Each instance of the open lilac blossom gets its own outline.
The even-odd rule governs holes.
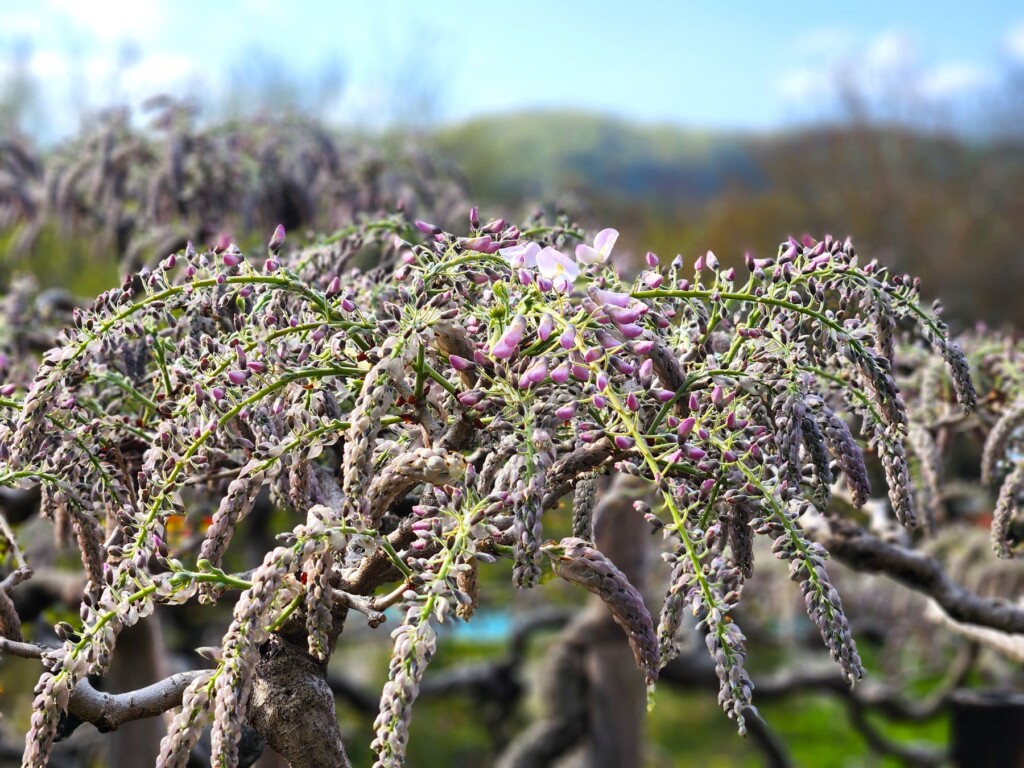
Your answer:
[[[500,249],[498,252],[513,268],[537,268],[537,257],[541,250],[540,246],[532,242]]]
[[[536,256],[536,262],[539,272],[545,277],[551,280],[561,279],[571,285],[579,275],[579,266],[572,258],[563,254],[555,248],[548,246],[541,250]]]
[[[580,263],[588,265],[607,262],[619,235],[618,230],[608,228],[598,232],[594,239],[593,247],[581,244],[576,247],[576,258]]]

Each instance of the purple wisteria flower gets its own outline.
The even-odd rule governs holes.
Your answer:
[[[500,249],[499,254],[508,261],[513,268],[537,268],[537,256],[541,251],[540,246],[535,243],[531,242],[522,245],[518,245]]]
[[[553,281],[562,280],[569,285],[574,283],[579,274],[579,266],[573,259],[552,247],[547,246],[536,255],[536,264],[541,275]]]
[[[619,235],[618,230],[607,228],[597,233],[594,239],[594,247],[583,244],[578,245],[575,252],[577,261],[587,265],[607,262]]]

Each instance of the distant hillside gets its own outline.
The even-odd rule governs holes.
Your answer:
[[[748,137],[663,126],[640,125],[605,116],[569,111],[534,111],[490,116],[439,130],[436,137],[441,149],[455,159],[469,179],[475,196],[488,201],[507,201],[564,191],[579,192],[591,198],[675,202],[704,200],[719,193],[730,178],[756,183],[758,176]]]
[[[561,202],[590,226],[614,226],[622,231],[618,254],[639,267],[641,254],[650,249],[664,255],[683,253],[687,258],[711,248],[728,264],[742,265],[744,251],[767,256],[790,234],[853,236],[862,253],[882,257],[898,269],[925,276],[925,296],[942,296],[952,319],[982,319],[995,324],[1011,322],[1024,329],[1024,305],[1019,298],[1024,275],[1024,136],[993,142],[970,141],[949,133],[912,131],[905,126],[855,124],[805,127],[798,131],[763,135],[718,133],[681,128],[648,126],[586,113],[538,111],[497,115],[438,130],[436,142],[465,172],[474,200],[511,213],[527,202]]]

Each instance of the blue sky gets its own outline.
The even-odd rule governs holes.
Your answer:
[[[212,105],[223,104],[231,94],[253,100],[266,82],[304,93],[297,101],[334,120],[362,123],[453,121],[476,115],[530,107],[574,107],[645,121],[730,129],[777,129],[824,116],[834,107],[838,83],[845,82],[877,104],[913,112],[919,108],[964,110],[995,92],[1009,66],[1024,69],[1024,4],[1009,1],[937,2],[861,0],[856,3],[786,2],[766,3],[533,1],[495,3],[436,0],[432,2],[285,2],[281,0],[157,0],[126,2],[111,0],[0,0],[0,85],[17,73],[27,75],[49,132],[73,131],[80,112],[116,101],[136,101],[157,91],[196,96]]]

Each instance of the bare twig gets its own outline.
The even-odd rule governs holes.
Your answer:
[[[382,611],[377,609],[374,598],[347,593],[341,590],[336,589],[332,591],[335,605],[348,607],[366,615],[370,627],[375,628],[385,621],[386,617]]]
[[[0,534],[10,545],[16,565],[17,570],[27,570],[31,573],[17,543],[14,533],[7,520],[3,512],[0,512]],[[4,584],[0,584],[0,589],[5,587],[6,579]]]
[[[592,470],[604,463],[614,453],[614,448],[610,440],[603,438],[593,443],[585,444],[555,462],[548,475],[548,488],[544,496],[544,508],[549,509],[554,507],[571,488],[572,483],[579,474]]]

